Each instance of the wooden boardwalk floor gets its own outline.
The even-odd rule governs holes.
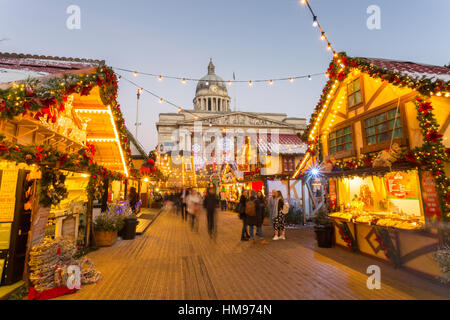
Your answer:
[[[240,241],[241,222],[235,214],[226,212],[218,214],[218,235],[216,243],[207,237],[205,217],[201,217],[199,233],[192,232],[187,223],[183,222],[179,216],[169,212],[163,212],[144,234],[131,241],[119,241],[113,246],[90,253],[89,257],[103,274],[98,284],[85,286],[77,293],[59,299],[145,300],[150,299],[165,300],[250,299],[254,300],[265,299],[285,300],[292,299],[450,299],[449,289],[367,257],[352,253],[340,248],[326,249],[316,248],[313,232],[310,227],[287,231],[287,241],[271,241],[272,232],[269,226],[264,227],[265,234],[270,243],[266,246]],[[382,286],[380,290],[369,290],[366,286],[367,277],[366,272],[368,265],[378,264],[381,268],[381,278]]]

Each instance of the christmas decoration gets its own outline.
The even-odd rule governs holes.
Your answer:
[[[98,199],[101,195],[103,181],[107,179],[116,180],[121,180],[125,178],[122,174],[113,172],[96,164],[93,160],[95,153],[95,147],[89,144],[75,153],[68,154],[59,152],[54,147],[47,145],[43,145],[37,146],[33,145],[21,146],[5,140],[5,136],[0,136],[0,159],[3,159],[18,163],[34,164],[40,166],[42,173],[42,178],[39,183],[41,189],[40,198],[40,204],[45,207],[56,205],[68,195],[64,185],[65,178],[59,170],[65,170],[75,172],[90,172],[90,180],[87,189],[88,194],[93,195],[94,199]]]
[[[100,278],[100,273],[95,270],[95,266],[88,259],[84,258],[77,260],[73,258],[78,249],[72,241],[65,239],[50,240],[46,239],[43,244],[34,246],[30,252],[29,267],[29,278],[32,284],[31,292],[33,297],[38,293],[43,293],[47,292],[47,296],[53,297],[53,291],[57,291],[59,295],[68,293],[62,289],[56,289],[66,286],[68,276],[67,267],[72,266],[80,268],[81,274],[81,284],[96,283]]]
[[[25,115],[29,115],[33,118],[38,119],[45,116],[48,122],[56,122],[60,112],[64,111],[64,102],[66,102],[69,96],[76,93],[82,96],[89,95],[94,87],[98,87],[103,104],[110,107],[118,133],[120,142],[126,158],[126,164],[129,168],[133,168],[130,146],[127,136],[124,119],[117,101],[118,86],[117,85],[117,78],[112,68],[105,66],[99,66],[95,72],[88,74],[66,74],[61,78],[52,78],[44,80],[38,79],[28,79],[20,83],[15,83],[10,87],[6,89],[0,89],[0,119],[11,119]]]
[[[397,250],[394,246],[390,236],[389,233],[388,229],[380,227],[376,227],[375,229],[376,233],[376,240],[380,245],[384,252],[387,258],[394,264],[395,268],[396,268],[400,267],[401,261],[399,254]]]
[[[337,223],[338,230],[341,237],[345,242],[348,248],[353,251],[358,251],[358,248],[355,240],[348,226],[345,222],[341,223]]]

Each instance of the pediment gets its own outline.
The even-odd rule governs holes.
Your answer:
[[[244,127],[276,127],[274,128],[284,127],[288,128],[292,127],[291,125],[280,121],[274,120],[261,116],[243,112],[233,112],[225,114],[203,117],[197,121],[202,121],[204,126],[213,125],[211,126]],[[194,123],[194,120],[189,120],[182,123],[185,124]]]

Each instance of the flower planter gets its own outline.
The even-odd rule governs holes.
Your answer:
[[[321,225],[317,226],[315,226],[314,229],[316,236],[317,241],[320,248],[329,248],[333,247],[333,237],[334,229],[332,225],[327,226]]]
[[[95,231],[94,233],[96,244],[99,247],[107,247],[113,245],[117,240],[118,235],[117,231]]]

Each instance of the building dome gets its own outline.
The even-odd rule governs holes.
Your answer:
[[[215,74],[215,67],[211,58],[208,68],[208,74],[201,78],[198,83],[196,90],[196,95],[194,99],[194,109],[204,111],[219,111],[223,112],[230,111],[230,97],[229,97],[225,81],[220,77]]]

